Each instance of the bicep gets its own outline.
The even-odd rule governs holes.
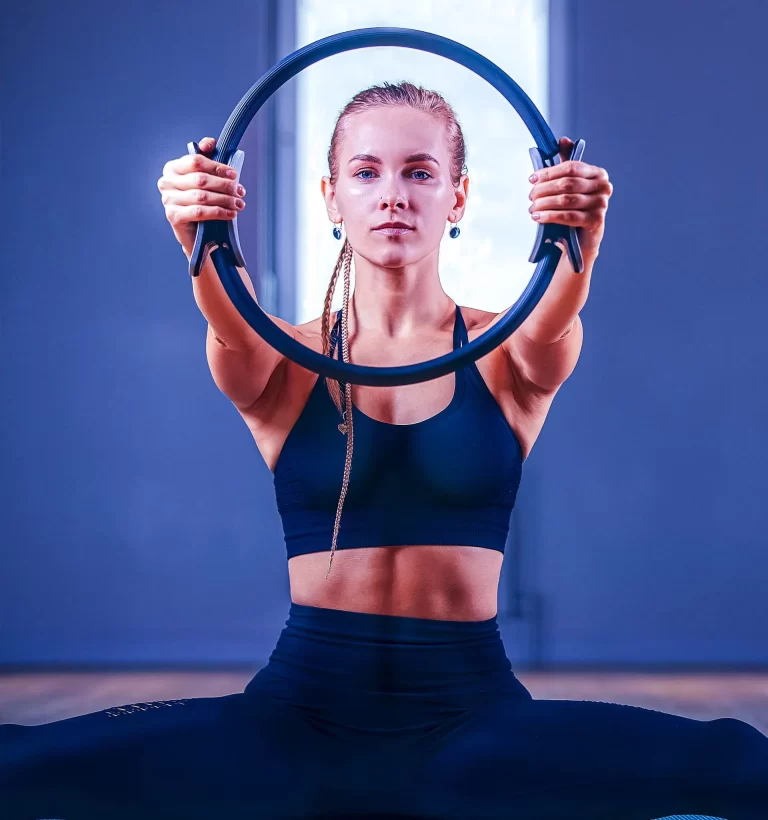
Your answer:
[[[574,370],[581,352],[583,340],[583,328],[581,320],[577,315],[570,333],[558,340],[548,344],[539,344],[522,334],[518,328],[502,345],[528,382],[544,390],[555,390],[564,383]]]
[[[209,324],[206,340],[206,355],[211,374],[218,389],[228,397],[238,410],[247,410],[257,402],[263,393],[272,375],[284,357],[276,350],[265,342],[249,349],[238,349],[230,348],[217,339]],[[271,317],[286,332],[295,338],[295,328],[282,320]]]

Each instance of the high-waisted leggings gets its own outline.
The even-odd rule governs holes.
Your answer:
[[[0,816],[3,820],[149,818],[228,820],[232,818],[432,818],[548,820],[648,820],[674,814],[703,814],[735,820],[768,819],[768,736],[738,719],[696,720],[639,707],[603,702],[534,699],[513,673],[494,618],[474,623],[350,612],[291,603],[289,617],[268,662],[239,694],[130,704],[36,726],[0,724]]]

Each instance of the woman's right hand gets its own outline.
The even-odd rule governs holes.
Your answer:
[[[163,169],[163,174],[157,183],[166,215],[175,235],[188,257],[193,251],[197,230],[197,223],[203,221],[233,219],[245,206],[243,198],[245,190],[237,181],[228,175],[232,168],[222,163],[213,161],[210,157],[215,148],[216,142],[214,138],[206,137],[199,142],[201,154],[189,154],[167,162]]]

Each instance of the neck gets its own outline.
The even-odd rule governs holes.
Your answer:
[[[438,273],[436,252],[413,264],[395,268],[385,268],[375,265],[353,251],[355,286],[350,301],[350,333],[363,332],[392,338],[408,337],[428,329],[442,326],[455,311],[455,303],[443,290]]]

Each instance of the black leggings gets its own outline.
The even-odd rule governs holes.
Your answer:
[[[358,613],[291,604],[289,617],[267,665],[256,674],[242,694],[131,704],[37,726],[0,725],[0,816],[5,820],[142,818],[229,820],[233,818],[389,818],[569,820],[648,820],[674,814],[707,814],[734,820],[768,819],[768,738],[751,725],[736,719],[697,720],[633,706],[591,701],[535,700],[512,672],[494,618],[480,622],[460,622]]]

